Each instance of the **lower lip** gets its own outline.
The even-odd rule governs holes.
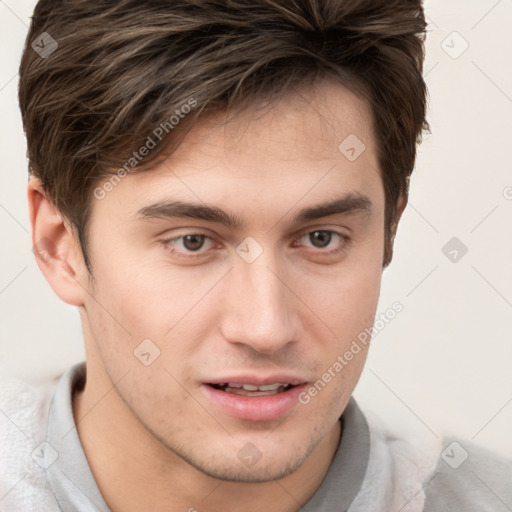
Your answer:
[[[239,419],[256,422],[257,421],[269,421],[276,420],[290,412],[293,407],[298,403],[298,398],[301,392],[306,388],[306,384],[296,385],[283,392],[272,395],[256,396],[252,397],[238,394],[221,391],[207,384],[203,384],[201,388],[208,398],[217,406],[226,413]]]

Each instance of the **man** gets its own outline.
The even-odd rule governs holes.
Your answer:
[[[382,271],[392,260],[394,234],[407,201],[408,183],[425,120],[426,93],[422,70],[425,22],[421,4],[415,1],[241,0],[121,1],[41,0],[36,7],[20,69],[20,103],[27,139],[31,175],[28,193],[34,248],[39,267],[58,297],[80,310],[87,364],[78,364],[44,390],[10,382],[2,390],[2,510],[75,511],[368,511],[505,510],[512,506],[508,484],[510,464],[473,446],[470,459],[455,469],[438,458],[446,443],[435,447],[423,439],[401,438],[361,411],[351,396],[363,368],[378,302]],[[474,485],[473,474],[486,484]]]

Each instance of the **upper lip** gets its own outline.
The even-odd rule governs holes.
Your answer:
[[[306,381],[299,377],[287,374],[274,374],[266,376],[246,375],[228,376],[210,379],[204,382],[207,384],[219,384],[223,383],[226,384],[230,383],[241,384],[247,384],[257,386],[272,385],[270,384],[278,383],[294,385],[304,384]]]

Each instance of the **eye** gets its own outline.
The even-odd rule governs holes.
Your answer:
[[[214,241],[210,236],[200,233],[188,233],[167,240],[161,241],[174,257],[188,259],[199,258],[205,256],[209,249],[213,249]],[[324,255],[332,255],[345,250],[350,239],[346,234],[331,230],[314,230],[303,234],[298,240],[300,243],[295,242],[291,245],[295,247],[305,246],[318,250],[314,252]]]
[[[311,243],[310,247],[323,250],[324,251],[320,251],[329,254],[344,250],[346,245],[351,239],[345,234],[330,230],[314,230],[316,231],[311,231],[303,235],[299,240],[305,240]],[[309,246],[306,242],[304,245]],[[326,248],[331,250],[324,250]]]
[[[210,244],[214,241],[209,236],[198,233],[192,233],[183,235],[164,241],[165,245],[170,249],[171,253],[179,257],[194,257],[197,252],[197,255],[201,255],[206,251],[201,251],[205,246],[209,240]]]

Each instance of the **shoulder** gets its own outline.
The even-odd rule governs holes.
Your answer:
[[[52,396],[58,381],[58,376],[37,385],[20,379],[7,379],[0,382],[0,409],[2,413],[0,417],[0,424],[3,433],[13,433],[25,434],[25,437],[33,437],[38,435],[39,430],[44,429]],[[43,430],[42,434],[44,437],[45,433]]]
[[[425,500],[424,483],[428,481],[436,466],[442,444],[437,437],[427,429],[417,425],[405,425],[393,418],[384,418],[376,415],[370,410],[365,408],[364,413],[369,427],[370,437],[370,453],[366,474],[359,492],[350,509],[351,512],[360,512],[372,509],[377,510],[386,510],[392,512],[419,512],[423,510]]]
[[[58,379],[57,377],[37,385],[18,379],[8,379],[0,382],[0,495],[4,496],[1,503],[0,510],[36,509],[44,511],[59,510],[47,485],[45,472],[38,458],[38,454],[44,446],[49,408]]]
[[[394,421],[386,421],[368,411],[364,411],[369,427],[371,440],[370,455],[366,476],[358,496],[350,511],[368,510],[368,504],[385,503],[386,510],[408,512],[508,512],[512,511],[512,461],[473,442],[448,436],[440,436],[425,428],[403,428]]]
[[[512,460],[498,454],[471,441],[447,438],[435,469],[425,487],[426,491],[425,512],[431,512],[442,510],[458,512],[459,511],[499,512],[512,510]]]

